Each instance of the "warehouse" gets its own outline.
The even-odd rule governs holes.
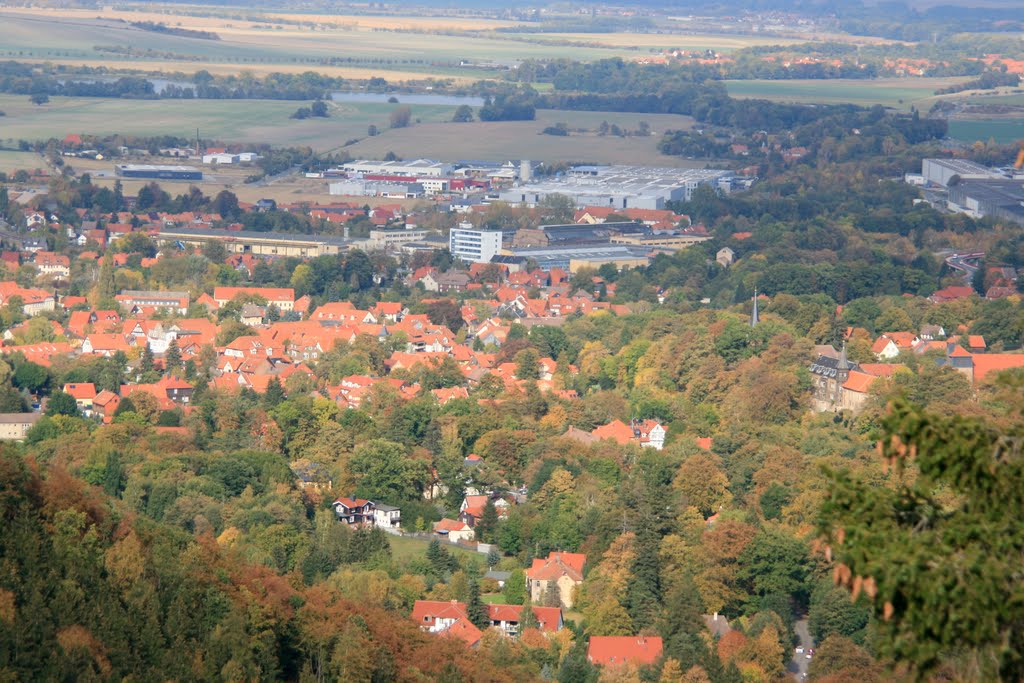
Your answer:
[[[126,178],[164,180],[182,180],[187,181],[203,179],[203,172],[198,169],[186,166],[140,165],[120,164],[115,166],[116,176]]]
[[[618,268],[648,265],[651,250],[647,248],[623,245],[595,245],[540,248],[515,248],[502,250],[502,255],[523,258],[536,262],[539,268],[546,271],[556,268],[572,272],[584,267],[596,268],[605,263],[612,263]]]
[[[176,243],[181,247],[200,247],[211,242],[221,242],[230,253],[249,254],[266,257],[281,257],[290,256],[304,258],[311,258],[324,255],[336,255],[349,249],[355,243],[352,239],[326,235],[306,235],[268,232],[215,230],[188,228],[163,228],[160,233],[160,241]]]
[[[991,179],[1001,178],[1002,174],[997,170],[988,168],[972,161],[961,159],[923,159],[922,164],[922,175],[926,183],[943,187],[947,187],[954,176],[960,180]]]
[[[447,177],[451,175],[453,168],[452,164],[425,159],[419,159],[411,161],[381,161],[359,160],[346,163],[341,166],[341,170],[349,174],[370,175],[380,175],[422,177]]]
[[[694,189],[702,185],[708,185],[725,192],[732,190],[733,174],[728,170],[616,166],[580,166],[570,169],[568,175],[521,183],[499,193],[499,199],[506,202],[534,206],[553,195],[563,195],[571,198],[578,207],[601,206],[619,209],[635,208],[646,209],[663,209],[668,201],[688,201]]]

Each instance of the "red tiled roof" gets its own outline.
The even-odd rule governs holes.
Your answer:
[[[588,644],[588,659],[593,663],[605,666],[612,666],[628,662],[634,662],[638,664],[651,664],[659,659],[662,653],[663,645],[661,638],[652,636],[592,636]]]
[[[857,371],[850,371],[847,381],[843,385],[844,389],[860,393],[866,392],[870,386],[878,377]]]
[[[611,439],[620,444],[625,444],[630,442],[635,436],[631,427],[618,419],[608,424],[601,426],[593,430],[592,434],[599,439]]]
[[[988,375],[997,373],[1006,370],[1024,367],[1024,353],[1019,354],[977,354],[973,355],[974,374],[974,382],[984,381]]]
[[[527,577],[533,580],[556,580],[566,574],[574,581],[582,581],[583,575],[583,569],[586,562],[586,555],[581,553],[551,552],[547,559],[534,558],[532,567],[526,571]]]

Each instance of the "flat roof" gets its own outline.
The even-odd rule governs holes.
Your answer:
[[[191,228],[162,228],[159,233],[160,238],[203,237],[237,241],[254,240],[261,240],[300,243],[304,242],[312,244],[329,244],[339,246],[349,246],[358,240],[331,235],[299,234],[272,232],[248,231],[237,231]]]
[[[999,175],[997,171],[972,161],[963,159],[952,159],[930,158],[923,161],[944,167],[960,174],[985,175]]]
[[[163,171],[186,172],[202,172],[202,169],[196,167],[177,165],[157,165],[135,164],[119,164],[115,167],[122,170],[135,171]]]

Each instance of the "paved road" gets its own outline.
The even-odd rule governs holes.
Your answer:
[[[798,648],[802,650],[801,654],[794,651],[791,661],[787,664],[787,669],[795,681],[802,681],[806,679],[807,671],[810,661],[806,656],[807,650],[814,647],[814,642],[809,631],[807,619],[802,619],[794,622],[794,630],[798,638],[799,642]]]
[[[968,284],[972,281],[974,274],[978,268],[980,259],[984,258],[984,253],[980,252],[972,252],[964,254],[953,254],[944,260],[949,267],[962,273]]]

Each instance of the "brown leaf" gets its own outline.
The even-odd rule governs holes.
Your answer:
[[[883,610],[883,619],[889,622],[894,612],[894,608],[891,602],[885,602]]]
[[[874,599],[877,594],[877,583],[873,577],[867,577],[864,582],[864,591],[870,599]]]
[[[862,589],[863,583],[863,578],[858,575],[853,579],[852,596],[853,600],[856,600],[860,593]]]

